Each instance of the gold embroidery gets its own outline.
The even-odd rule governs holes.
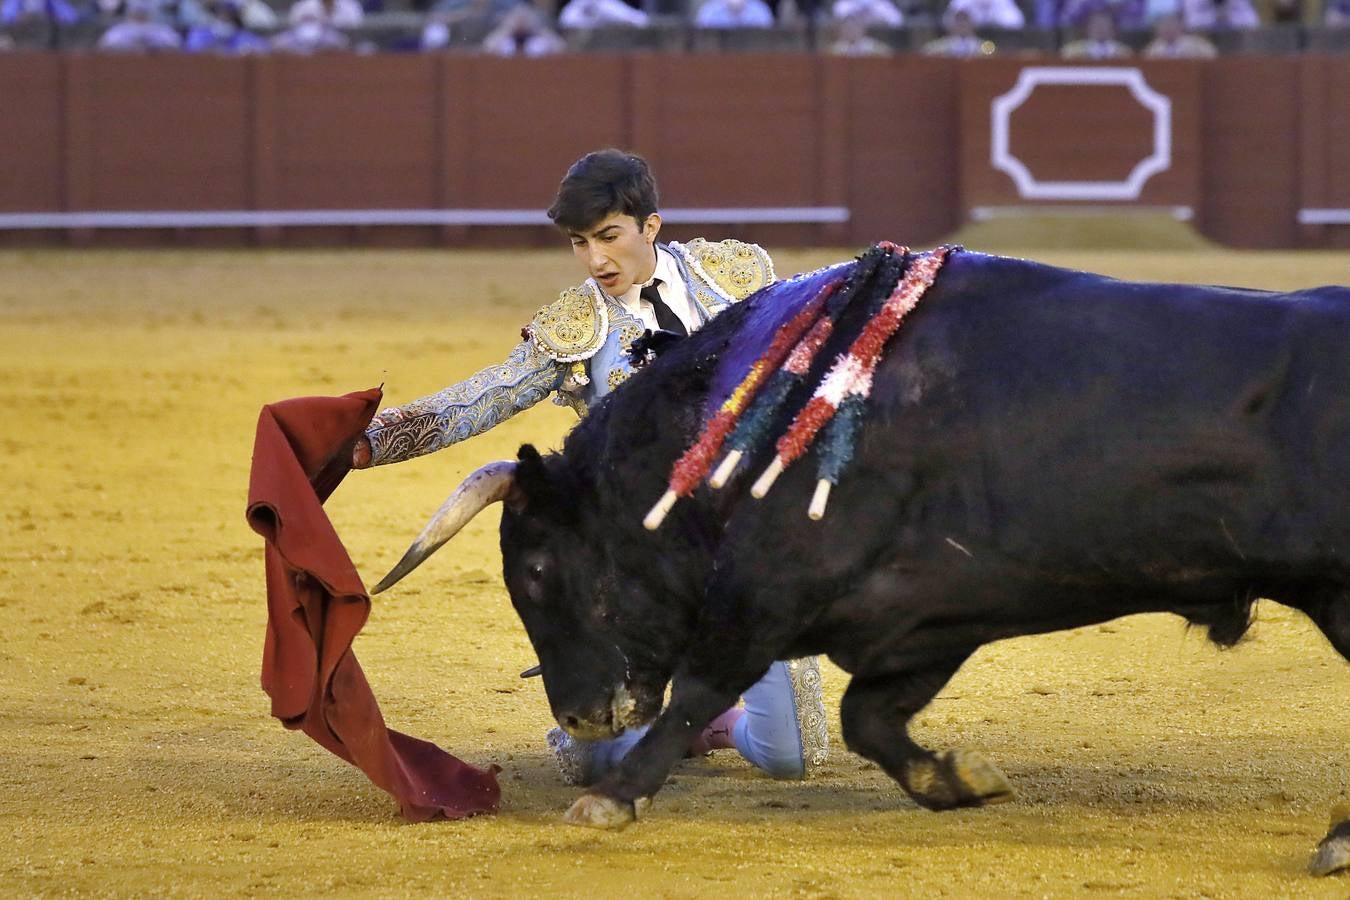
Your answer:
[[[641,337],[645,329],[636,325],[629,324],[621,328],[619,332],[620,348],[624,353],[628,353],[634,341]]]
[[[771,259],[765,251],[756,245],[729,239],[714,243],[698,237],[683,246],[689,256],[716,285],[736,300],[741,300],[776,280]],[[699,296],[699,301],[707,305],[703,297]]]
[[[818,661],[814,656],[785,661],[793,691],[805,767],[808,773],[827,760],[829,751],[829,733],[823,698],[822,679]]]
[[[632,371],[623,365],[617,365],[609,371],[607,380],[609,388],[612,391],[616,389],[631,376]]]
[[[558,362],[570,362],[590,358],[603,344],[608,332],[608,316],[603,303],[590,282],[565,290],[555,302],[537,312],[529,327],[530,337],[539,350]]]

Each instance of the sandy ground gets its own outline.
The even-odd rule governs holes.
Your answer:
[[[808,783],[772,783],[726,752],[682,765],[643,822],[618,835],[562,826],[559,820],[575,791],[560,784],[541,740],[550,723],[540,683],[516,678],[534,659],[500,582],[494,515],[485,516],[377,607],[356,648],[391,726],[434,741],[468,760],[504,767],[502,812],[462,822],[407,825],[362,774],[271,719],[258,680],[264,621],[261,544],[242,518],[257,408],[268,400],[385,385],[395,403],[432,391],[501,356],[535,307],[571,281],[570,258],[562,251],[530,254],[421,252],[0,252],[0,385],[7,414],[0,593],[7,631],[0,645],[0,893],[564,896],[909,896],[1350,897],[1350,878],[1310,879],[1302,871],[1336,799],[1350,797],[1350,668],[1297,613],[1263,602],[1249,641],[1223,654],[1171,617],[1142,617],[984,648],[920,716],[919,736],[931,745],[976,747],[998,762],[1019,790],[1019,801],[991,809],[936,814],[919,810],[880,771],[840,747]],[[383,574],[447,491],[481,461],[511,455],[522,440],[555,446],[572,414],[552,406],[535,409],[486,437],[419,461],[350,476],[328,508],[366,577]],[[1206,253],[1037,254],[1052,261],[1135,277],[1289,287],[1350,279],[1346,256]],[[846,256],[846,251],[779,254],[783,272]],[[826,668],[831,707],[846,684],[842,672]]]

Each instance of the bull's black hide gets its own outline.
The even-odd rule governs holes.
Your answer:
[[[1343,655],[1350,655],[1350,290],[1335,286],[1282,294],[1224,288],[1124,282],[1019,260],[959,252],[900,331],[879,368],[856,455],[820,523],[804,515],[816,475],[810,456],[787,471],[764,501],[750,500],[745,483],[767,463],[768,447],[720,493],[701,489],[652,534],[639,523],[676,459],[698,434],[717,364],[757,305],[773,303],[784,287],[768,288],[668,350],[578,425],[561,452],[544,457],[524,446],[501,528],[506,582],[539,657],[554,714],[575,733],[596,737],[656,716],[667,679],[674,678],[672,701],[643,743],[568,814],[591,825],[627,821],[637,799],[654,794],[699,729],[757,679],[774,659],[824,653],[853,676],[840,711],[848,747],[878,762],[920,803],[933,809],[986,803],[1008,795],[999,772],[970,753],[934,754],[910,741],[906,725],[980,645],[1002,638],[1051,631],[1153,610],[1177,613],[1226,646],[1243,636],[1255,597],[1271,598],[1307,613]],[[827,366],[861,324],[848,313],[819,363]]]

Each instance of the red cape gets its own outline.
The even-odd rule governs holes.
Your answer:
[[[408,821],[423,821],[436,817],[458,818],[496,809],[500,795],[495,766],[485,771],[463,762],[430,743],[387,729],[372,691],[350,647],[370,614],[371,602],[360,577],[321,505],[350,470],[351,448],[375,414],[382,395],[378,388],[337,397],[298,398],[263,407],[257,424],[246,520],[265,540],[268,617],[261,681],[272,702],[272,712],[287,728],[299,728],[326,749],[363,770],[372,781],[395,798]]]

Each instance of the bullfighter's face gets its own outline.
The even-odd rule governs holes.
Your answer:
[[[660,215],[654,213],[641,222],[629,214],[614,213],[585,229],[568,233],[574,255],[590,277],[611,297],[620,298],[635,285],[648,281],[654,273],[656,261],[655,244],[661,225]]]

